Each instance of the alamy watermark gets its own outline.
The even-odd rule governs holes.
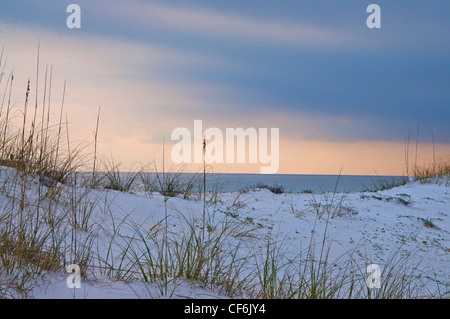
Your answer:
[[[371,264],[367,266],[366,271],[368,275],[366,282],[368,288],[370,289],[377,288],[381,288],[381,267],[377,264]]]
[[[66,12],[71,14],[67,17],[66,22],[67,28],[72,29],[80,29],[81,27],[81,9],[79,5],[75,4],[69,4],[71,5],[67,6]]]
[[[367,17],[366,22],[366,24],[369,29],[372,29],[377,28],[377,29],[381,28],[381,9],[379,5],[377,4],[371,4],[367,7],[366,12],[368,13],[372,13]]]
[[[269,139],[269,128],[263,128],[256,129],[252,127],[246,129],[240,128],[226,128],[225,133],[219,128],[211,127],[203,131],[203,125],[202,120],[194,120],[194,130],[192,135],[190,130],[186,128],[180,127],[173,130],[171,136],[171,141],[178,141],[173,147],[171,151],[171,158],[173,162],[177,164],[186,163],[195,163],[200,164],[204,160],[206,164],[221,163],[235,164],[236,163],[261,164],[260,171],[261,174],[274,174],[278,172],[279,166],[279,128],[270,128],[270,142]],[[203,150],[203,143],[205,141],[207,146]]]
[[[68,273],[70,273],[66,281],[67,286],[69,289],[80,288],[81,288],[81,271],[79,265],[75,264],[71,264],[66,267],[67,274]]]

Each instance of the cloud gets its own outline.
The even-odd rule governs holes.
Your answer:
[[[212,83],[197,83],[183,73],[206,69],[209,71],[235,68],[236,64],[216,56],[196,52],[182,51],[165,46],[92,35],[76,35],[68,36],[44,29],[2,24],[2,44],[8,57],[8,68],[15,67],[15,99],[17,105],[23,105],[26,80],[31,77],[34,89],[37,49],[37,45],[40,40],[40,92],[39,101],[42,101],[45,66],[53,67],[52,100],[55,104],[61,101],[62,84],[67,80],[66,109],[75,129],[81,134],[86,134],[86,128],[95,127],[95,119],[98,106],[102,105],[102,128],[108,133],[118,133],[125,137],[146,135],[148,139],[160,141],[160,133],[181,124],[183,118],[196,117],[206,114],[214,108],[220,112],[233,107],[225,98],[236,99],[242,90],[229,86]]]
[[[281,10],[276,19],[241,11],[238,4],[232,11],[228,8],[220,9],[220,4],[200,4],[196,2],[184,1],[175,5],[170,5],[163,1],[157,2],[131,0],[126,2],[117,0],[108,0],[108,4],[97,4],[98,20],[115,27],[117,32],[123,31],[129,35],[148,34],[155,36],[155,30],[165,33],[195,37],[206,37],[213,40],[239,40],[246,44],[261,44],[293,47],[324,48],[338,48],[342,50],[365,50],[390,49],[427,50],[433,47],[449,49],[450,41],[444,41],[438,31],[449,27],[442,17],[437,20],[432,18],[438,14],[437,10],[428,10],[419,4],[414,5],[396,4],[389,2],[382,3],[383,13],[383,28],[377,31],[369,30],[365,23],[366,5],[343,1],[339,6],[334,1],[328,4],[329,9],[322,9],[328,5],[304,4],[304,10],[314,15],[314,23],[305,12],[299,19],[283,19],[284,10],[289,10],[276,2],[268,10]],[[425,11],[432,11],[427,14],[420,14]],[[421,43],[427,43],[426,48]]]
[[[356,31],[322,25],[319,20],[313,24],[290,20],[270,19],[234,12],[133,1],[82,3],[84,24],[81,32],[57,32],[51,27],[1,25],[1,40],[21,82],[17,89],[17,104],[22,105],[26,78],[34,76],[37,42],[41,38],[41,78],[43,65],[54,65],[54,100],[59,102],[62,82],[68,80],[66,104],[72,127],[85,137],[94,129],[97,109],[101,105],[102,111],[100,127],[105,146],[138,158],[142,148],[158,144],[176,127],[191,127],[194,119],[202,119],[207,127],[279,127],[281,137],[310,142],[352,143],[372,141],[403,141],[409,127],[415,128],[416,118],[428,122],[420,129],[429,132],[432,126],[437,141],[448,142],[448,126],[445,121],[448,110],[444,109],[437,115],[437,103],[448,98],[445,82],[437,74],[448,71],[437,58],[431,63],[419,52],[363,52],[353,49],[363,43],[371,43]],[[397,36],[394,30],[375,35],[374,46],[383,42],[383,48],[389,47]],[[407,37],[398,47],[411,40]]]
[[[278,43],[301,44],[318,44],[327,45],[334,44],[338,39],[342,41],[342,36],[339,36],[338,32],[311,25],[295,23],[285,23],[249,17],[232,13],[221,13],[204,10],[199,10],[175,8],[167,6],[153,6],[141,12],[146,16],[150,16],[152,20],[180,30],[189,31],[216,36],[247,38]]]
[[[115,1],[113,5],[109,5],[106,9],[107,14],[103,18],[114,24],[128,22],[143,29],[148,26],[165,31],[170,30],[196,36],[200,35],[215,38],[241,39],[247,42],[254,42],[291,45],[298,45],[343,46],[357,43],[358,39],[354,34],[340,30],[324,27],[309,23],[291,22],[248,16],[234,12],[221,12],[216,10],[201,8],[191,8],[184,6],[173,6],[162,4],[134,1],[129,2]]]

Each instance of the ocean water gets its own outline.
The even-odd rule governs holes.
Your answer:
[[[336,189],[337,192],[360,192],[368,189],[372,189],[381,182],[395,183],[399,183],[407,179],[403,176],[372,176],[350,175],[314,175],[292,174],[272,174],[268,175],[258,174],[223,174],[211,173],[206,175],[206,187],[207,191],[229,192],[233,192],[248,188],[258,184],[262,184],[270,186],[281,186],[284,192],[300,193],[301,192],[311,192],[315,193],[332,192]],[[203,184],[203,174],[182,173],[175,177],[178,178],[180,183],[185,184],[191,181],[194,183],[193,191],[200,190]],[[155,179],[156,175],[152,173],[147,173],[147,177],[151,180]],[[136,178],[135,184],[142,183],[140,178]],[[165,178],[170,178],[176,175],[169,175]]]

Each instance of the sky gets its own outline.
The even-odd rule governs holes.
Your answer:
[[[337,1],[199,0],[194,1],[44,0],[2,0],[0,4],[0,42],[7,60],[5,75],[14,67],[15,79],[14,101],[18,109],[22,108],[27,80],[31,79],[32,93],[36,83],[37,52],[39,43],[39,74],[38,101],[42,100],[45,69],[52,67],[54,104],[61,98],[63,83],[67,81],[65,108],[74,141],[92,140],[99,105],[101,109],[99,139],[101,152],[112,156],[127,167],[161,158],[163,141],[167,151],[172,146],[171,133],[178,126],[193,130],[194,120],[203,120],[203,127],[230,128],[279,128],[279,174],[338,174],[342,168],[342,174],[383,175],[399,175],[405,172],[405,141],[409,135],[415,142],[419,131],[419,160],[426,161],[432,157],[432,140],[439,156],[450,156],[450,26],[448,1],[370,1],[348,0]],[[72,3],[79,5],[81,12],[81,29],[67,29],[67,6]],[[368,29],[366,6],[377,3],[381,10],[381,29]],[[223,164],[216,167],[223,172],[259,172],[259,164]],[[5,80],[0,85],[0,95],[4,91]]]

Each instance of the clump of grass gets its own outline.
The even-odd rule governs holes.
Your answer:
[[[363,191],[370,192],[375,192],[387,190],[397,187],[402,186],[407,184],[409,180],[408,177],[386,177],[378,176],[376,180],[372,182],[370,186],[362,185]]]
[[[156,178],[154,174],[150,172],[149,171],[148,166],[143,166],[142,164],[139,176],[140,181],[140,185],[143,189],[145,192],[150,193],[155,192],[157,191]]]
[[[19,129],[14,126],[14,120],[10,115],[14,111],[11,105],[11,94],[14,76],[12,71],[8,79],[9,91],[6,110],[3,109],[6,93],[6,87],[4,93],[0,115],[0,138],[1,142],[0,149],[0,165],[17,169],[25,175],[30,174],[41,176],[48,181],[52,180],[56,183],[66,183],[70,182],[73,172],[82,167],[85,163],[84,147],[82,143],[74,147],[69,144],[69,136],[68,123],[63,123],[64,105],[66,82],[64,86],[59,114],[59,123],[50,124],[50,109],[52,73],[48,77],[48,72],[45,73],[45,83],[41,111],[38,102],[39,64],[39,51],[38,53],[36,83],[36,98],[31,119],[29,112],[29,105],[31,93],[31,83],[29,78],[25,92],[25,102],[22,112],[22,125]],[[37,116],[37,112],[42,112],[41,123]],[[68,142],[65,142],[64,134]],[[48,96],[48,106],[46,100]]]
[[[263,257],[261,262],[256,263],[257,284],[255,297],[261,299],[276,299],[285,298],[292,284],[291,279],[287,265],[289,265],[285,259],[281,248],[282,246],[275,242],[268,240],[263,251]]]
[[[64,260],[64,256],[56,243],[59,241],[58,236],[54,230],[57,226],[50,227],[45,221],[38,218],[40,208],[28,204],[27,194],[23,194],[19,193],[19,188],[15,186],[15,190],[11,192],[13,196],[9,201],[1,203],[0,220],[0,282],[6,280],[6,286],[0,287],[0,295],[8,295],[12,297],[27,297],[29,293],[36,284],[36,280],[48,271],[56,271],[61,270]]]
[[[437,219],[429,218],[425,218],[416,216],[415,218],[419,221],[421,221],[425,227],[430,228],[432,228],[437,230],[441,229],[436,225],[435,221],[438,220],[442,220],[438,218]],[[404,216],[398,216],[401,217],[405,217],[411,219],[415,217],[410,215],[406,215]]]
[[[309,211],[311,211],[321,219],[329,218],[333,218],[345,216],[351,216],[359,214],[354,208],[350,206],[345,204],[346,194],[338,195],[334,193],[331,195],[327,193],[319,197],[313,196],[309,203]]]
[[[84,232],[91,232],[94,226],[90,221],[92,215],[99,205],[100,199],[97,195],[94,199],[91,195],[91,191],[87,189],[82,192],[77,192],[76,188],[72,188],[72,193],[67,200],[64,201],[64,205],[66,202],[65,208],[72,230],[78,230]]]
[[[352,297],[362,299],[412,299],[423,298],[427,295],[435,295],[435,292],[425,291],[424,283],[421,279],[423,278],[420,261],[413,262],[411,258],[415,253],[404,251],[400,247],[391,251],[387,259],[383,264],[379,265],[381,269],[379,287],[369,287],[367,283],[368,277],[366,271],[366,264],[363,268],[359,269],[360,275],[353,278],[355,281],[352,282]]]
[[[411,199],[411,198],[400,197],[396,197],[397,204],[398,203],[399,203],[406,206],[411,206],[413,203]]]
[[[416,137],[415,154],[414,166],[413,164],[412,168],[409,163],[409,155],[411,128],[409,131],[407,139],[405,141],[405,160],[406,172],[409,177],[412,171],[412,177],[417,180],[423,183],[430,181],[432,179],[445,177],[446,181],[445,182],[447,186],[450,185],[450,158],[442,156],[443,157],[436,157],[436,149],[434,136],[433,129],[431,132],[431,137],[433,149],[432,150],[432,161],[426,162],[428,163],[419,164],[418,159],[419,135],[419,122],[417,125]]]
[[[164,167],[160,170],[156,162],[147,166],[146,171],[142,171],[142,174],[144,174],[145,182],[147,182],[146,188],[157,191],[162,195],[166,197],[176,197],[181,195],[183,199],[190,199],[195,192],[196,186],[201,184],[202,175],[198,173],[187,174],[183,173],[184,167],[173,168],[166,171]],[[149,179],[151,175],[149,174],[153,174],[153,179]]]
[[[332,260],[329,255],[332,245],[332,241],[323,241],[320,245],[320,255],[312,252],[308,247],[308,253],[305,259],[300,259],[304,265],[298,265],[298,278],[295,284],[295,288],[292,292],[292,298],[307,299],[325,299],[348,298],[349,292],[346,286],[351,279],[352,273],[351,265],[349,260],[345,260],[346,254]]]
[[[431,179],[435,178],[446,177],[450,176],[450,159],[440,158],[442,159],[434,160],[430,163],[424,164],[421,166],[415,166],[413,170],[413,174],[415,179],[421,182],[425,182]],[[447,182],[448,184],[448,179]]]
[[[298,209],[296,203],[295,204],[292,194],[289,201],[289,202],[286,203],[287,210],[294,216],[297,218],[301,219],[305,218],[305,216],[306,212]]]
[[[269,240],[265,246],[262,261],[256,265],[257,282],[252,292],[256,298],[297,299],[330,299],[347,297],[351,294],[348,288],[348,283],[351,282],[352,272],[351,254],[349,253],[335,259],[331,259],[330,254],[333,242],[327,237],[327,226],[321,238],[316,238],[315,231],[317,223],[320,219],[316,215],[316,221],[312,230],[309,244],[306,249],[301,251],[295,256],[288,255],[282,250],[285,245],[283,240],[277,241]],[[344,257],[348,257],[346,261]],[[326,222],[328,225],[329,219]]]
[[[47,273],[63,270],[68,257],[72,252],[82,259],[87,250],[82,240],[75,241],[70,223],[67,223],[70,219],[62,189],[73,184],[75,172],[84,166],[86,158],[83,143],[73,147],[69,137],[69,124],[63,122],[66,82],[64,86],[59,113],[59,122],[50,124],[52,72],[46,68],[42,104],[38,101],[39,95],[39,49],[38,52],[36,78],[36,97],[30,113],[31,95],[31,79],[28,80],[25,92],[25,101],[21,115],[20,127],[16,126],[17,120],[10,115],[18,113],[10,102],[14,80],[14,72],[10,72],[4,91],[0,112],[0,165],[9,167],[13,169],[2,168],[2,182],[0,208],[0,296],[17,297],[27,297],[39,279]],[[3,61],[3,53],[0,59],[0,67]],[[40,111],[42,116],[37,116]],[[86,225],[80,228],[80,232]]]
[[[245,290],[250,282],[249,278],[242,278],[241,271],[250,257],[239,254],[245,238],[252,237],[252,229],[243,224],[230,221],[226,219],[219,223],[208,227],[205,235],[201,226],[203,221],[191,219],[179,213],[181,228],[175,233],[165,230],[164,219],[149,230],[142,229],[139,225],[133,224],[134,234],[133,238],[121,245],[123,249],[114,262],[109,263],[124,266],[122,269],[118,268],[114,269],[115,274],[127,274],[129,279],[158,284],[161,295],[172,296],[173,292],[168,287],[176,287],[178,281],[187,281],[200,286],[218,289],[230,297],[237,295],[240,291]],[[230,243],[234,243],[232,247],[230,250]]]
[[[268,185],[264,183],[260,182],[261,183],[258,183],[249,187],[251,189],[267,189],[273,193],[276,194],[281,194],[285,192],[284,186],[275,184],[276,185]]]
[[[440,229],[434,222],[432,218],[425,218],[417,217],[418,220],[422,221],[425,227],[429,228]]]
[[[120,172],[120,164],[116,164],[112,156],[110,158],[106,158],[103,162],[105,168],[105,172],[104,176],[106,180],[106,184],[104,188],[118,191],[123,192],[129,192],[134,184],[135,180],[140,174],[140,172]]]

